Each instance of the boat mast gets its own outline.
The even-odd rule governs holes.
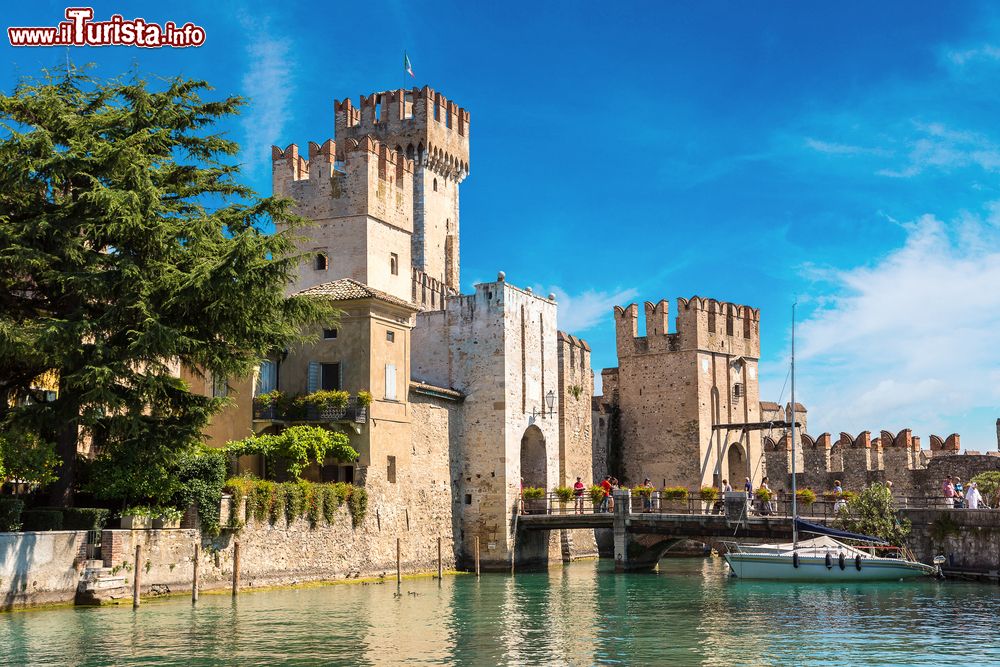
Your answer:
[[[792,309],[791,357],[791,367],[790,371],[791,379],[791,433],[792,455],[791,459],[792,493],[793,537],[793,549],[797,548],[797,532],[795,521],[797,518],[797,496],[796,473],[796,413],[795,390],[795,316],[796,302],[793,302]]]

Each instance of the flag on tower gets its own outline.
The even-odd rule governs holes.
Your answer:
[[[406,52],[404,52],[404,69],[411,77],[415,77],[410,60]]]

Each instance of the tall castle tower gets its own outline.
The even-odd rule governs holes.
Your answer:
[[[743,477],[751,477],[757,485],[763,473],[760,432],[733,426],[760,422],[758,375],[759,352],[759,311],[749,307],[694,297],[688,300],[679,297],[675,332],[668,332],[668,302],[645,303],[645,336],[638,336],[638,305],[614,308],[619,367],[603,371],[605,402],[619,411],[618,442],[610,445],[618,448],[628,482],[639,483],[647,476],[657,485],[716,485],[725,477],[737,488],[742,485]]]
[[[302,156],[297,145],[273,149],[273,193],[296,199],[296,212],[316,223],[308,232],[309,240],[302,250],[313,254],[309,263],[302,266],[292,292],[347,277],[392,295],[431,308],[443,308],[442,297],[459,293],[459,185],[469,173],[469,112],[427,87],[420,89],[386,91],[361,97],[357,108],[350,99],[335,102],[335,139],[319,144],[309,142],[308,159]]]

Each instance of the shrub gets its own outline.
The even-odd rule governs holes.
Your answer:
[[[566,503],[573,501],[573,488],[566,486],[559,486],[554,489],[554,492],[558,498],[561,502]]]
[[[524,487],[522,490],[522,498],[525,500],[532,500],[543,499],[545,496],[545,489],[538,487]]]
[[[357,397],[359,405],[366,407],[370,406],[372,402],[373,398],[371,392],[364,390],[362,390],[357,393]]]
[[[603,500],[605,496],[604,488],[599,485],[592,485],[589,489],[589,493],[592,503],[596,506],[600,504]]]
[[[355,528],[362,523],[367,510],[368,498],[367,490],[362,487],[352,487],[349,499],[349,505],[352,518],[352,524]]]
[[[252,519],[258,523],[262,523],[267,520],[270,514],[270,509],[274,501],[276,483],[264,480],[256,480],[247,494],[247,508],[246,517],[248,521]]]
[[[688,496],[688,489],[680,486],[676,486],[674,487],[667,487],[662,490],[661,497],[664,500],[685,500]]]
[[[706,486],[701,488],[699,494],[702,501],[711,502],[716,501],[719,496],[719,490],[714,487]]]
[[[285,483],[278,486],[283,490],[285,499],[285,515],[286,525],[292,524],[296,518],[302,515],[305,507],[305,498],[304,489],[299,483]]]
[[[224,485],[224,489],[232,495],[232,502],[227,527],[231,529],[238,530],[242,528],[246,519],[251,513],[251,508],[249,500],[249,496],[254,487],[255,480],[250,477],[234,477],[227,480]],[[241,508],[244,512],[243,516],[240,515]]]
[[[305,516],[309,523],[311,528],[315,528],[318,524],[323,512],[322,504],[323,506],[322,489],[317,489],[317,485],[307,481],[302,481],[298,483],[301,486],[304,500],[304,510]]]
[[[816,500],[817,497],[814,491],[810,489],[801,489],[796,491],[796,498],[798,502],[806,506],[813,504]]]
[[[277,390],[273,390],[273,391],[258,395],[259,396],[254,397],[254,403],[259,406],[268,407],[277,404],[283,399],[283,393]]]
[[[12,532],[20,530],[21,526],[21,517],[24,505],[23,501],[15,498],[0,498],[0,532]]]
[[[763,488],[758,488],[754,493],[755,498],[760,501],[770,501],[772,497],[772,493],[769,489]]]
[[[360,454],[350,445],[349,437],[343,433],[330,431],[321,427],[300,425],[289,428],[279,434],[267,434],[250,437],[240,441],[232,441],[226,445],[225,450],[230,456],[259,455],[282,463],[283,468],[280,472],[292,479],[298,479],[305,468],[313,463],[322,465],[328,456],[341,461],[355,461]]]
[[[912,526],[908,518],[898,518],[892,495],[887,486],[875,482],[850,499],[848,507],[851,515],[841,514],[838,523],[841,527],[851,531],[880,538],[896,546],[902,546]]]
[[[650,486],[637,486],[632,488],[633,492],[638,494],[640,497],[651,498],[654,488]],[[625,487],[621,487],[624,489]]]
[[[309,394],[303,397],[306,404],[320,409],[327,408],[343,408],[347,406],[350,396],[349,392],[338,390],[320,390]]]
[[[986,503],[992,507],[997,505],[997,501],[998,493],[1000,493],[1000,471],[988,471],[976,475],[969,481],[976,483]]]
[[[228,460],[225,451],[202,445],[191,450],[180,459],[177,473],[180,489],[174,496],[171,503],[174,507],[186,509],[194,505],[197,509],[201,530],[212,536],[219,534],[220,508],[222,492],[228,470]]]
[[[27,531],[41,531],[62,530],[63,526],[63,514],[61,510],[53,509],[33,509],[31,510],[25,510],[21,512],[22,530]]]
[[[110,510],[102,508],[66,508],[62,510],[63,514],[63,528],[67,530],[101,530],[105,526],[110,515]]]

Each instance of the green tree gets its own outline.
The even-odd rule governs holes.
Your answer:
[[[222,409],[225,400],[193,394],[176,372],[179,365],[214,378],[246,377],[271,350],[282,349],[298,337],[303,325],[330,315],[327,305],[302,297],[285,298],[283,292],[302,258],[295,253],[295,235],[303,222],[291,214],[289,199],[262,198],[238,181],[237,144],[212,131],[214,122],[237,114],[245,102],[237,97],[205,102],[206,82],[174,79],[152,84],[136,76],[99,80],[71,66],[63,72],[21,82],[10,94],[0,96],[0,430],[25,429],[55,444],[60,463],[51,502],[69,502],[79,441],[88,436],[104,458],[113,462],[120,481],[150,495],[163,492],[167,473],[198,440],[211,415]],[[33,389],[34,379],[49,369],[58,373],[58,397],[48,402]],[[261,229],[269,220],[285,223],[284,232],[268,234]]]
[[[873,483],[849,500],[847,507],[840,520],[841,526],[848,530],[866,535],[877,537],[897,546],[902,546],[906,537],[910,533],[911,525],[908,519],[899,519],[890,489],[885,484]]]
[[[986,504],[992,507],[996,507],[999,499],[1000,501],[1000,471],[987,471],[975,475],[970,481],[976,483]]]
[[[299,478],[304,469],[313,462],[321,466],[328,456],[340,461],[355,461],[360,454],[352,447],[346,434],[315,426],[302,425],[289,428],[278,434],[264,434],[228,443],[225,451],[235,457],[247,455],[259,455],[276,464],[279,477],[295,480]]]
[[[53,444],[39,439],[35,434],[18,430],[10,430],[0,435],[0,478],[24,483],[44,485],[54,480],[55,476],[54,472],[58,464]]]

